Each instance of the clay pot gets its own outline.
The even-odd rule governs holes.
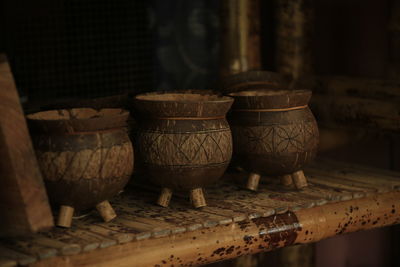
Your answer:
[[[130,112],[120,109],[106,109],[96,110],[88,108],[78,108],[38,112],[27,116],[37,157],[45,182],[49,197],[53,204],[61,206],[57,225],[66,227],[70,226],[74,210],[78,211],[96,207],[105,221],[113,219],[116,215],[108,200],[121,191],[128,181],[133,171],[133,148],[126,129],[126,122]]]
[[[213,184],[222,176],[230,162],[232,151],[232,140],[230,128],[225,116],[233,102],[232,98],[208,94],[179,92],[177,93],[154,93],[142,94],[135,97],[134,102],[135,109],[138,113],[138,125],[137,142],[138,152],[146,172],[150,175],[150,179],[153,183],[162,187],[162,192],[157,203],[162,206],[168,206],[173,190],[190,191],[191,201],[195,207],[201,207],[206,205],[202,190],[203,187]]]
[[[232,129],[235,157],[244,169],[251,172],[247,182],[247,188],[256,191],[260,175],[281,176],[282,182],[286,185],[294,184],[298,188],[306,186],[307,182],[301,169],[304,165],[312,160],[316,155],[319,138],[317,123],[312,113],[307,105],[311,97],[311,90],[280,90],[258,89],[238,92],[228,94],[236,99],[229,120]]]

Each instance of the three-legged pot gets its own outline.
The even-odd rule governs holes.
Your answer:
[[[149,93],[136,96],[134,102],[134,106],[137,113],[138,124],[137,142],[138,152],[147,174],[154,184],[161,186],[162,190],[157,203],[162,206],[168,207],[173,191],[189,191],[192,204],[196,208],[206,206],[202,188],[215,183],[224,173],[230,161],[232,153],[232,142],[231,131],[225,116],[233,102],[233,98],[207,94],[181,92],[183,93]]]
[[[255,89],[257,90],[242,91],[229,94],[235,99],[229,121],[232,129],[235,158],[240,166],[250,173],[248,178],[246,187],[253,191],[257,189],[261,175],[274,176],[279,176],[284,185],[294,185],[299,189],[306,186],[307,182],[303,172],[302,167],[313,159],[316,155],[319,138],[318,125],[308,105],[312,92],[308,90],[281,90]]]

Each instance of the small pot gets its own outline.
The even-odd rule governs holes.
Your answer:
[[[316,156],[319,134],[316,121],[308,105],[312,93],[308,90],[286,90],[256,89],[252,90],[235,92],[230,94],[235,100],[229,120],[232,129],[235,157],[244,169],[250,172],[247,184],[247,188],[251,190],[257,190],[260,175],[281,176],[284,184],[288,185],[293,183],[299,188],[306,186],[307,182],[301,169]]]
[[[222,176],[230,162],[232,151],[232,140],[230,128],[225,116],[233,102],[233,98],[204,93],[190,93],[186,92],[164,93],[157,92],[138,95],[134,100],[134,106],[138,116],[138,125],[137,142],[138,152],[145,169],[153,183],[163,188],[157,203],[162,206],[168,206],[173,190],[190,191],[191,200],[195,207],[201,207],[206,205],[202,188],[214,183]]]
[[[132,144],[127,133],[126,126],[129,112],[121,109],[106,109],[96,110],[89,108],[76,108],[38,112],[27,116],[32,135],[35,150],[39,165],[41,169],[50,199],[52,203],[61,207],[58,219],[57,225],[66,227],[70,226],[74,211],[80,211],[96,207],[105,221],[113,219],[116,215],[108,200],[121,191],[128,181],[132,173],[134,157]]]

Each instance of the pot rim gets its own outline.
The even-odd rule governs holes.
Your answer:
[[[309,102],[312,95],[312,90],[300,89],[291,90],[289,89],[254,89],[252,90],[244,90],[228,94],[233,97],[235,101],[232,108],[234,110],[246,109],[253,110],[259,110],[270,109],[277,110],[281,109],[302,108],[307,106]]]
[[[104,108],[99,110],[91,108],[67,108],[63,109],[55,109],[44,111],[37,112],[29,114],[26,116],[28,120],[41,122],[56,121],[62,121],[60,122],[69,121],[82,121],[94,119],[110,119],[123,116],[129,115],[129,111],[119,108]],[[91,116],[80,117],[78,118],[71,114],[72,112],[76,112],[79,111],[91,111]],[[41,117],[44,115],[50,116],[55,113],[58,113],[59,117]],[[66,112],[70,116],[62,116],[59,112]],[[105,114],[103,113],[107,111],[116,111],[115,113],[111,112],[110,114]],[[99,114],[103,114],[101,117]],[[80,115],[85,115],[84,113]]]
[[[185,92],[177,91],[168,91],[166,92],[154,92],[139,94],[134,97],[135,101],[141,101],[151,103],[171,103],[175,102],[176,103],[190,104],[213,103],[228,103],[234,101],[233,97],[229,96],[219,95],[217,93],[203,92],[197,92],[189,91]],[[156,97],[163,96],[167,96],[170,95],[177,95],[185,96],[183,95],[190,96],[188,95],[204,97],[206,100],[197,99],[199,100],[193,99],[156,99]],[[207,96],[214,98],[215,99],[206,99]]]
[[[295,90],[287,89],[252,89],[250,90],[243,90],[235,92],[230,93],[227,95],[236,98],[250,97],[252,98],[256,97],[258,98],[263,97],[261,98],[267,97],[265,98],[287,95],[291,95],[310,94],[312,90],[302,89],[293,89]]]

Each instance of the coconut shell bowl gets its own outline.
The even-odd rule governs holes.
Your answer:
[[[206,201],[203,192],[203,188],[213,184],[222,176],[229,164],[232,153],[232,140],[230,127],[226,119],[226,114],[233,102],[233,98],[229,97],[203,93],[179,92],[163,93],[157,92],[137,95],[134,100],[134,106],[137,113],[138,126],[137,141],[138,154],[143,165],[146,173],[151,181],[162,188],[157,203],[161,206],[168,207],[173,191],[183,191],[190,192],[190,199],[195,208],[206,206]]]
[[[232,130],[234,149],[234,156],[240,166],[250,173],[245,187],[256,192],[261,175],[279,177],[285,186],[294,186],[298,189],[307,186],[307,181],[302,170],[303,166],[309,162],[315,157],[319,140],[319,135],[317,123],[308,105],[312,93],[308,90],[286,90],[256,89],[252,90],[241,91],[228,94],[235,99],[229,119]]]
[[[120,109],[106,109],[96,110],[89,108],[53,110],[35,113],[27,116],[39,165],[44,179],[49,197],[53,206],[60,207],[57,226],[70,227],[74,212],[84,211],[96,207],[105,222],[117,217],[108,200],[120,192],[129,180],[133,170],[134,157],[132,144],[128,136],[126,124],[130,112]]]

